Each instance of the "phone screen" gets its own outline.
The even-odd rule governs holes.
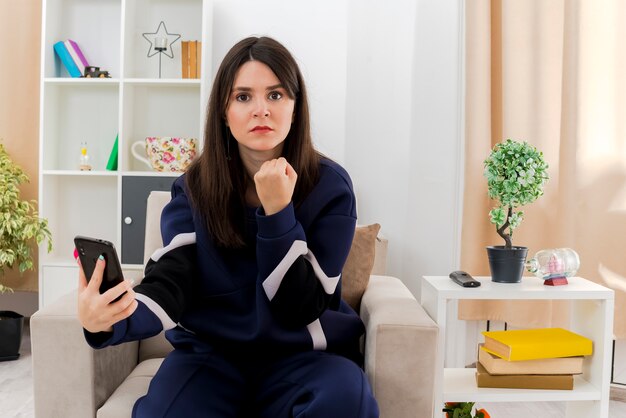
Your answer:
[[[78,256],[88,282],[91,279],[98,259],[101,254],[104,257],[106,264],[100,289],[101,294],[123,281],[123,274],[116,250],[113,244],[109,241],[83,236],[76,236],[74,240]]]

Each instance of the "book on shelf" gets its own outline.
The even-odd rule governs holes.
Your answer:
[[[201,55],[202,47],[202,43],[201,41],[197,41],[196,50],[196,78],[201,78],[201,69],[202,53]]]
[[[483,349],[490,353],[506,360],[513,361],[540,359],[562,357],[583,356],[592,354],[592,340],[563,328],[539,328],[535,329],[508,330],[504,331],[488,331],[482,332],[485,338]]]
[[[189,42],[191,41],[182,41],[181,46],[181,51],[182,73],[182,78],[184,79],[188,79],[189,77]]]
[[[53,48],[56,54],[59,58],[70,75],[72,77],[77,78],[82,75],[79,69],[74,62],[63,41],[59,41],[54,44]]]
[[[76,65],[81,73],[83,76],[85,72],[85,67],[89,66],[89,65],[80,48],[76,42],[70,39],[69,39],[64,42],[65,46],[73,60]]]
[[[489,374],[481,364],[477,362],[476,377],[477,386],[484,388],[503,388],[526,389],[541,389],[564,390],[572,390],[574,379],[572,374],[551,374],[547,375],[529,374],[523,374],[495,375]]]
[[[182,41],[181,46],[181,61],[182,77],[183,79],[192,78],[200,78],[201,72],[201,41]]]
[[[197,55],[196,57],[197,49],[197,41],[190,41],[189,44],[188,52],[189,56],[189,78],[193,79],[197,78]]]
[[[118,136],[120,135],[116,135],[116,137],[106,166],[106,170],[112,171],[116,171],[118,167]]]
[[[490,375],[540,374],[582,374],[583,361],[584,357],[580,356],[556,358],[551,358],[516,361],[508,361],[494,355],[484,350],[480,343],[478,353],[478,361]]]

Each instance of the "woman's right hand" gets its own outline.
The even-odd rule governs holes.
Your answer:
[[[92,276],[88,283],[82,267],[79,260],[78,312],[78,318],[83,327],[88,331],[93,333],[102,332],[111,332],[114,324],[128,317],[134,312],[137,307],[138,303],[135,299],[135,293],[132,288],[132,282],[125,280],[102,294],[98,291],[102,281],[105,264],[105,259],[98,259]],[[110,303],[123,294],[125,294],[117,302]]]
[[[266,215],[271,215],[282,210],[291,202],[297,179],[297,174],[293,168],[284,157],[279,157],[281,158],[265,161],[262,165],[258,172],[254,175],[254,179],[257,195],[262,205]]]

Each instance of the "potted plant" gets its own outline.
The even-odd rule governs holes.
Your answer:
[[[491,223],[495,224],[497,232],[505,241],[505,246],[487,246],[490,267],[493,281],[498,282],[513,283],[521,281],[528,248],[512,245],[512,238],[513,232],[522,222],[524,214],[517,208],[533,202],[543,194],[543,187],[548,178],[548,165],[543,158],[543,154],[534,147],[526,142],[521,142],[509,139],[497,144],[493,148],[489,156],[484,162],[484,175],[487,179],[489,197],[497,202],[496,206],[491,209],[489,213]]]
[[[0,144],[0,277],[5,274],[5,269],[12,269],[16,267],[20,273],[34,268],[31,245],[35,243],[39,244],[47,239],[48,251],[52,250],[51,234],[48,228],[47,221],[38,217],[33,201],[25,201],[20,199],[19,185],[30,180],[20,167],[13,162],[2,144]],[[23,326],[23,316],[17,313],[9,311],[0,311],[0,361],[18,359]],[[10,288],[0,283],[0,293],[13,292]]]
[[[446,418],[490,418],[489,413],[483,408],[477,410],[475,415],[471,413],[475,403],[473,402],[446,402],[443,410],[446,414]]]

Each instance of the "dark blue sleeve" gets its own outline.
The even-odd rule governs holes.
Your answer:
[[[91,333],[85,330],[85,336],[88,343],[95,348],[101,348],[110,345],[147,338],[165,330],[175,327],[181,316],[193,281],[197,275],[197,257],[195,235],[191,210],[185,194],[182,177],[174,183],[172,190],[172,199],[163,210],[161,218],[161,229],[164,246],[153,254],[146,265],[144,278],[141,283],[134,288],[139,306],[131,316],[113,325],[113,333]]]
[[[339,283],[343,267],[351,246],[356,223],[355,200],[351,183],[347,175],[341,176],[332,171],[322,177],[313,192],[308,203],[314,206],[311,210],[317,211],[315,219],[307,229],[306,234],[296,216],[293,205],[289,205],[281,211],[270,216],[264,216],[261,209],[257,214],[258,231],[257,240],[257,260],[259,271],[259,277],[275,316],[278,321],[289,327],[303,327],[318,319],[327,308],[333,296],[340,288]]]

